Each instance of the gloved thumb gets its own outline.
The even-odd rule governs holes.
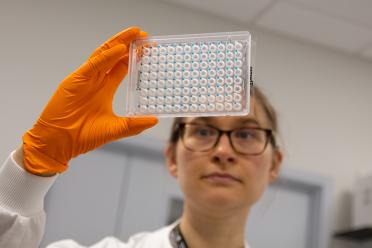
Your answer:
[[[121,117],[126,127],[126,132],[122,134],[123,136],[121,137],[125,137],[139,134],[139,133],[148,128],[152,127],[158,123],[158,119],[156,117],[150,116],[140,116],[136,117]]]

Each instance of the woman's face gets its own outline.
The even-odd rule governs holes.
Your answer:
[[[225,134],[220,137],[219,143],[211,150],[206,152],[192,151],[186,148],[181,140],[177,141],[175,153],[172,152],[172,147],[169,147],[166,152],[167,162],[168,168],[171,174],[176,177],[185,196],[185,201],[195,207],[210,210],[217,209],[224,210],[247,209],[258,200],[263,193],[267,185],[277,177],[282,159],[282,154],[269,143],[263,153],[259,155],[253,156],[242,155],[235,152],[230,144],[228,136]],[[206,124],[222,130],[230,130],[245,127],[254,127],[271,128],[261,107],[257,104],[253,113],[243,117],[219,117],[197,118],[185,118],[184,123]]]

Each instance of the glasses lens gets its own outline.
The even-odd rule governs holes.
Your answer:
[[[203,125],[191,124],[186,124],[185,126],[183,138],[184,144],[187,148],[197,151],[205,151],[212,148],[214,145],[218,137],[218,131],[214,128]]]
[[[231,137],[233,145],[237,152],[245,154],[258,154],[262,152],[265,148],[267,141],[267,135],[265,130],[249,128],[245,128],[241,129],[235,130],[231,133]]]

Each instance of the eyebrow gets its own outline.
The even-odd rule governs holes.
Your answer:
[[[240,124],[254,124],[258,126],[260,126],[259,122],[255,119],[249,118],[242,118],[236,121]],[[210,123],[214,120],[210,117],[196,117],[196,118],[191,120],[191,122],[198,121],[199,121],[199,120],[204,122],[205,123],[212,124]]]
[[[261,126],[259,122],[255,119],[248,118],[250,119],[244,119],[240,121],[241,123],[248,124],[256,124],[257,126]]]

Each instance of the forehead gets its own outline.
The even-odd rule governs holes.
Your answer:
[[[265,128],[270,128],[270,124],[266,115],[261,105],[256,102],[253,106],[249,114],[245,116],[232,116],[210,117],[193,117],[185,118],[186,122],[197,122],[209,124],[222,128],[227,129],[244,126],[257,126]]]

